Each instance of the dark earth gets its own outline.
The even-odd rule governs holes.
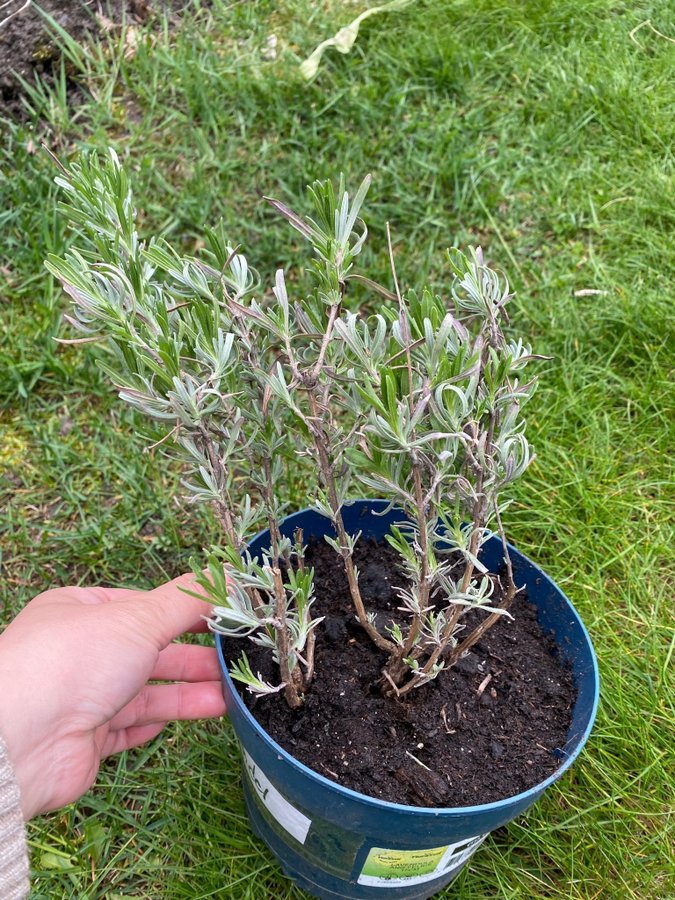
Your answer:
[[[58,48],[58,39],[53,36],[48,25],[36,7],[40,7],[79,43],[99,39],[108,31],[114,31],[123,21],[129,26],[150,24],[160,10],[177,11],[186,7],[186,0],[99,0],[72,2],[65,0],[41,0],[38,4],[32,3],[24,8],[25,0],[0,0],[0,115],[7,114],[15,118],[25,117],[25,108],[21,101],[22,88],[17,75],[30,82],[37,76],[49,82],[60,65],[61,54]],[[69,80],[71,100],[76,101],[77,87],[72,67],[66,62],[66,73],[72,76]]]
[[[437,679],[400,700],[383,698],[376,687],[385,658],[363,633],[353,613],[344,570],[334,551],[323,543],[309,548],[307,561],[315,567],[316,600],[312,614],[327,617],[317,630],[316,675],[302,709],[291,712],[280,694],[257,699],[242,688],[242,696],[261,726],[284,748],[309,767],[344,786],[387,801],[427,807],[456,807],[489,803],[526,791],[554,773],[559,764],[552,751],[565,745],[576,693],[570,669],[563,667],[554,654],[554,643],[536,622],[536,609],[519,595],[510,609],[515,619],[499,621],[451,670],[442,672]],[[397,554],[387,545],[358,545],[355,556],[366,608],[379,614],[378,623],[396,614],[399,601],[393,588],[403,582],[396,567]],[[278,674],[268,652],[246,642],[252,669],[266,680],[278,683]],[[241,641],[225,641],[226,653],[237,655],[242,649]],[[468,630],[483,614],[471,611],[465,618]]]

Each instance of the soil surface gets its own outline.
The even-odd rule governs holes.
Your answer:
[[[317,630],[315,679],[300,711],[290,711],[280,694],[257,699],[244,689],[240,693],[260,724],[281,746],[312,769],[346,787],[384,800],[418,806],[457,807],[493,802],[523,792],[552,774],[560,764],[552,752],[565,744],[576,694],[571,673],[554,655],[555,644],[536,622],[536,609],[519,595],[511,609],[514,619],[499,621],[451,670],[445,671],[434,681],[399,700],[383,698],[375,685],[386,657],[366,637],[355,619],[342,564],[332,549],[323,543],[308,548],[308,562],[315,567],[316,597],[313,615],[327,617]],[[378,614],[378,626],[400,616],[395,588],[404,581],[396,568],[397,554],[387,545],[365,544],[357,547],[355,558],[366,608]],[[247,642],[246,651],[254,671],[276,684],[279,675],[268,653]],[[226,654],[238,655],[242,648],[240,640],[225,641]],[[483,614],[471,611],[465,618],[468,630]]]
[[[19,118],[26,114],[21,99],[22,89],[17,75],[30,82],[37,76],[50,81],[58,67],[61,54],[47,24],[33,2],[26,5],[25,0],[10,0],[6,3],[0,2],[0,52],[0,113]],[[145,24],[160,10],[181,10],[186,6],[187,0],[39,0],[38,5],[79,43],[100,38],[108,31],[113,30],[124,21],[129,25]],[[71,99],[75,97],[77,90],[75,79],[70,79]],[[70,65],[66,64],[66,74],[74,74]]]

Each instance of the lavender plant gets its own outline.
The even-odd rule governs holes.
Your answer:
[[[517,592],[501,519],[507,503],[502,490],[523,474],[532,458],[519,411],[535,390],[534,380],[524,381],[524,370],[534,357],[528,346],[504,336],[509,288],[506,278],[486,265],[480,250],[450,253],[453,280],[447,301],[426,288],[419,293],[400,290],[388,230],[393,292],[353,271],[368,232],[360,214],[371,179],[366,178],[352,199],[341,180],[337,192],[330,182],[315,182],[308,191],[315,217],[304,218],[277,200],[268,201],[312,245],[311,290],[291,298],[281,269],[270,294],[259,294],[259,277],[220,229],[206,230],[206,249],[199,258],[180,254],[161,238],[139,239],[130,187],[115,153],[102,160],[90,155],[62,170],[57,180],[68,198],[62,209],[88,240],[86,247],[46,261],[74,302],[68,321],[84,335],[70,343],[104,341],[109,351],[100,363],[122,397],[154,423],[155,447],[183,462],[188,500],[211,502],[222,525],[223,540],[195,570],[199,584],[214,606],[211,629],[268,648],[279,668],[278,683],[268,683],[253,672],[244,651],[231,673],[258,696],[282,690],[290,707],[300,706],[314,676],[315,631],[321,620],[313,615],[314,580],[300,532],[290,541],[279,529],[284,509],[278,486],[284,479],[284,447],[306,458],[316,474],[310,501],[333,525],[336,538],[326,538],[343,562],[355,615],[364,631],[383,654],[382,691],[399,697],[430,681],[467,651],[510,607]],[[399,590],[400,614],[382,628],[364,604],[353,554],[360,535],[347,533],[341,512],[352,494],[367,489],[401,511],[401,521],[386,538],[398,554],[405,583]],[[369,317],[348,308],[348,288],[355,279],[381,296],[381,311]],[[479,553],[492,528],[500,534],[504,549],[505,573],[487,573]],[[271,547],[258,558],[251,557],[246,543],[264,521],[269,530]],[[466,632],[464,616],[474,608],[483,611],[479,624]]]

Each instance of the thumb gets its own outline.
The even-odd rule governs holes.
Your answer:
[[[162,647],[186,632],[195,632],[208,630],[204,619],[212,613],[212,605],[188,593],[204,595],[204,590],[197,584],[194,573],[187,573],[142,595],[141,601],[152,615],[155,626],[155,636]]]

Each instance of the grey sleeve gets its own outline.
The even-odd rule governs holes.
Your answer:
[[[0,899],[5,900],[24,900],[28,895],[30,888],[28,875],[29,869],[25,829],[20,803],[19,789],[9,760],[4,742],[0,736]]]

